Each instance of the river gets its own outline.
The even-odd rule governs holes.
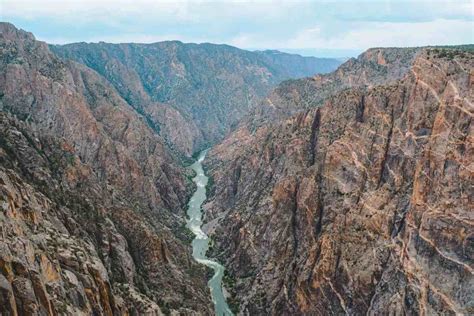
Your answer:
[[[193,256],[196,261],[213,269],[214,273],[213,277],[207,282],[210,289],[212,301],[213,301],[216,315],[221,316],[226,316],[233,315],[228,306],[223,293],[222,284],[222,280],[225,268],[221,264],[206,257],[206,253],[209,247],[209,239],[202,229],[202,211],[201,207],[206,198],[206,186],[208,182],[208,178],[203,170],[202,163],[206,155],[207,150],[200,152],[198,159],[190,167],[197,173],[193,180],[198,186],[188,204],[187,216],[188,215],[187,227],[194,233],[195,237],[192,243]]]

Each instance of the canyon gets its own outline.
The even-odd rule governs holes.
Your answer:
[[[1,175],[1,278],[0,313],[9,315],[50,314],[97,314],[104,315],[127,314],[209,314],[213,309],[207,285],[207,270],[193,259],[191,250],[192,232],[186,228],[186,206],[194,188],[191,171],[186,166],[194,149],[204,146],[207,141],[188,115],[197,114],[180,111],[175,104],[165,104],[145,93],[134,70],[110,60],[110,68],[118,70],[109,76],[71,59],[63,59],[52,51],[58,49],[36,40],[33,35],[7,23],[0,23],[1,72],[0,81],[1,136],[0,149]],[[222,77],[212,85],[230,82],[260,81],[263,90],[278,82],[268,67],[280,78],[315,70],[321,62],[317,59],[281,54],[284,58],[303,60],[301,68],[293,72],[280,66],[285,60],[267,58],[265,52],[252,53],[228,47],[203,45],[213,53],[224,57],[219,63],[228,63],[232,69],[231,78]],[[170,79],[170,86],[185,84],[174,77],[182,78],[173,66],[186,70],[184,62],[195,62],[185,56],[169,54],[170,65],[145,66],[160,75],[149,79],[149,84],[156,84],[155,79]],[[188,97],[185,90],[168,87],[167,93],[174,93],[179,100],[190,100],[203,91],[198,91]],[[196,135],[197,142],[184,143],[188,134]],[[196,68],[201,70],[208,65],[198,61]],[[149,53],[148,57],[163,57],[163,53]],[[334,67],[339,63],[332,59],[327,67]],[[241,64],[243,73],[239,74],[234,69]],[[227,54],[233,54],[242,59],[235,61]],[[195,80],[196,70],[186,80]],[[214,110],[203,105],[203,113]],[[243,101],[239,104],[249,109],[249,104]],[[119,84],[113,76],[124,79]],[[207,62],[217,59],[204,56]],[[215,72],[210,78],[219,77]]]
[[[468,315],[474,313],[474,207],[473,203],[474,155],[472,118],[474,114],[474,46],[398,48],[373,48],[341,64],[341,60],[298,56],[275,51],[248,51],[225,45],[184,43],[177,41],[142,44],[77,43],[51,46],[9,23],[0,24],[0,315],[213,315],[216,310],[241,315],[346,315],[375,314]]]

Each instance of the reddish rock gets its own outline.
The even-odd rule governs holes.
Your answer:
[[[419,52],[400,79],[384,80],[385,84],[377,85],[378,78],[369,86],[336,92],[315,89],[319,84],[308,83],[305,94],[285,94],[286,104],[294,99],[294,114],[273,116],[273,123],[264,120],[251,132],[246,124],[229,136],[209,153],[208,167],[214,180],[213,196],[206,206],[208,220],[213,219],[214,252],[225,264],[236,283],[232,290],[243,314],[302,315],[337,314],[471,314],[474,310],[472,298],[474,279],[471,251],[473,223],[472,219],[473,139],[472,115],[474,98],[472,83],[473,55],[470,51],[426,49]],[[391,67],[390,55],[380,50],[369,50],[364,56],[381,67]],[[331,75],[320,77],[320,82],[335,76],[358,61],[352,60]],[[307,110],[307,100],[324,99],[322,106]],[[369,72],[362,68],[363,82]]]

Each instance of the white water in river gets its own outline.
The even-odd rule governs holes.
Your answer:
[[[197,160],[191,167],[196,172],[196,176],[192,179],[197,184],[197,189],[189,201],[187,213],[188,217],[187,226],[195,235],[195,238],[192,243],[193,252],[193,256],[196,261],[209,267],[214,270],[214,276],[209,280],[208,285],[210,289],[213,303],[214,303],[216,316],[224,316],[233,315],[228,306],[225,299],[222,288],[222,280],[225,268],[220,264],[206,257],[206,253],[209,247],[209,237],[201,230],[202,222],[202,212],[201,207],[206,198],[206,186],[208,182],[208,178],[205,174],[202,165],[202,161],[204,160],[207,150],[201,152]]]

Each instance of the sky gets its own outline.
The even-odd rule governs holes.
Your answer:
[[[198,43],[207,42],[231,45],[250,50],[275,49],[309,56],[328,57],[354,57],[369,47],[443,45],[474,43],[474,0],[415,0],[403,1],[389,0],[353,1],[345,0],[282,1],[272,0],[248,1],[149,0],[0,0],[0,20],[14,23],[18,27],[33,33],[37,39],[51,43],[60,44],[83,41],[88,42],[97,42],[101,41],[117,43],[129,42],[148,43],[166,40],[175,40]]]

